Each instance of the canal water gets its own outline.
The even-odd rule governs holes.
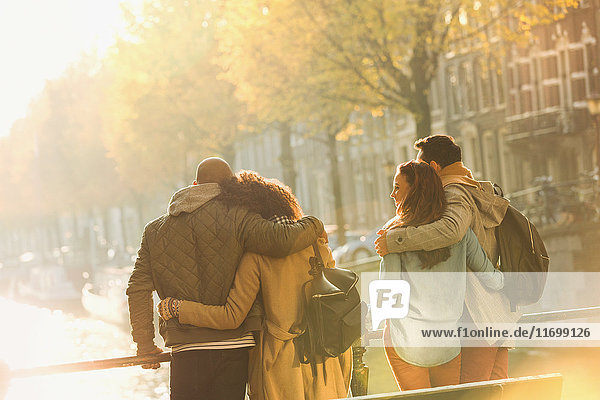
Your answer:
[[[135,354],[135,348],[127,329],[89,318],[76,308],[74,312],[55,310],[17,303],[11,300],[0,297],[0,359],[9,365],[11,369],[25,368],[86,360],[128,356]],[[13,379],[10,383],[7,395],[5,400],[27,400],[31,399],[52,400],[92,400],[121,399],[125,400],[168,399],[168,364],[163,364],[159,370],[143,370],[140,366],[98,371],[51,375],[41,377]]]
[[[11,369],[26,368],[70,362],[134,355],[135,351],[128,329],[90,318],[77,306],[70,312],[22,304],[0,297],[0,359],[8,364]],[[10,384],[6,400],[80,400],[121,399],[126,400],[169,399],[168,374],[168,364],[164,363],[159,370],[144,370],[138,366],[99,371],[62,374],[30,378],[13,379]],[[563,374],[564,379],[562,400],[600,400],[600,348],[530,348],[510,351],[510,376],[526,376],[557,372]],[[365,361],[370,368],[369,393],[397,391],[396,386],[381,348],[370,347],[365,355]]]

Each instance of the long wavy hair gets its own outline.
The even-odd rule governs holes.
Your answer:
[[[219,200],[230,206],[243,206],[267,219],[280,216],[284,216],[294,221],[302,218],[303,214],[302,210],[296,198],[289,187],[275,179],[268,179],[261,176],[256,172],[248,170],[242,170],[233,177],[221,183],[222,192],[218,197]]]
[[[410,187],[406,196],[399,204],[396,211],[396,217],[387,223],[387,227],[402,226],[418,226],[428,224],[441,218],[446,208],[447,203],[440,177],[430,165],[424,162],[411,160],[398,166],[397,172],[405,178]],[[429,251],[419,251],[418,256],[422,263],[422,269],[429,269],[437,264],[446,260],[450,257],[450,249],[448,247]]]

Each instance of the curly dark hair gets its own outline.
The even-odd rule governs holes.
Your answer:
[[[296,198],[289,187],[275,179],[268,179],[261,176],[257,172],[246,170],[242,170],[233,177],[226,180],[221,183],[222,192],[217,198],[224,203],[230,206],[243,206],[267,219],[278,216],[284,216],[296,221],[303,217],[302,210]]]

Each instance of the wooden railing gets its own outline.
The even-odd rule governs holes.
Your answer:
[[[466,400],[516,400],[531,399],[560,400],[562,390],[562,376],[558,374],[549,374],[547,375],[533,376],[463,384],[433,388],[406,391],[365,396],[353,397],[353,400],[361,399],[366,400]]]
[[[171,361],[171,352],[161,352],[163,353],[136,356],[132,356],[116,358],[95,360],[61,364],[49,366],[45,366],[22,369],[18,369],[10,372],[10,378],[23,378],[37,376],[75,372],[90,371],[126,367],[147,364],[169,362]]]

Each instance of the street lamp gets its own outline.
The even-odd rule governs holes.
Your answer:
[[[596,137],[596,164],[597,172],[600,173],[600,94],[596,93],[587,98],[587,103],[589,112],[594,121]]]

